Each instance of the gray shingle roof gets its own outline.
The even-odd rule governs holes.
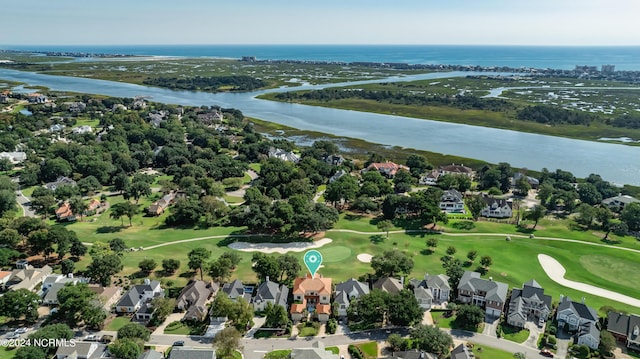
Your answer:
[[[508,285],[504,283],[491,280],[487,280],[480,278],[480,273],[476,272],[465,271],[459,283],[458,288],[460,290],[467,290],[473,292],[481,291],[486,292],[485,299],[505,303],[508,289]]]
[[[206,348],[196,348],[185,346],[184,347],[174,346],[170,352],[169,359],[215,359],[216,357],[214,349]]]
[[[123,306],[128,307],[135,306],[140,300],[144,292],[152,291],[159,285],[159,281],[152,281],[148,284],[134,285],[127,293],[126,292],[123,296],[118,302],[115,306]]]
[[[352,278],[347,281],[342,283],[337,284],[335,288],[335,293],[336,300],[340,297],[342,301],[337,302],[339,303],[349,304],[349,298],[356,298],[369,293],[369,288],[367,284],[358,281]]]
[[[390,277],[382,277],[376,281],[373,285],[373,289],[378,289],[394,294],[398,293],[404,288],[398,279]]]
[[[599,317],[598,316],[596,311],[592,308],[582,303],[571,301],[569,297],[564,297],[563,301],[559,305],[557,310],[559,312],[567,309],[571,309],[577,316],[585,320],[593,321],[597,321]]]
[[[239,280],[237,279],[233,281],[234,282],[224,284],[222,291],[228,295],[230,299],[235,299],[243,297],[244,293],[244,284]]]
[[[149,350],[144,352],[137,358],[140,359],[163,359],[163,357],[162,353],[160,353],[154,350]]]
[[[460,344],[451,351],[451,359],[469,359],[473,358],[473,354],[471,352],[464,344]]]
[[[273,300],[276,304],[287,308],[287,300],[289,289],[285,286],[269,280],[262,283],[258,286],[254,300]]]

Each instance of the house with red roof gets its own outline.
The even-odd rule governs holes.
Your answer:
[[[383,163],[371,163],[367,168],[368,172],[374,170],[380,172],[384,176],[388,178],[393,178],[397,172],[402,169],[409,171],[409,167],[403,165],[397,164],[393,162],[388,161]]]
[[[316,274],[313,278],[309,273],[304,279],[300,277],[295,279],[293,289],[293,296],[294,304],[291,305],[290,313],[293,321],[300,321],[306,313],[310,313],[317,315],[319,322],[324,322],[328,321],[331,310],[330,300],[332,291],[332,278],[323,278],[320,274]]]

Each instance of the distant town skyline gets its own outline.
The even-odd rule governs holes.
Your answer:
[[[569,45],[579,46],[600,45],[639,45],[637,16],[640,12],[640,0],[549,0],[527,1],[499,0],[450,0],[446,1],[406,0],[395,2],[372,0],[327,0],[316,2],[285,0],[260,1],[256,0],[228,1],[184,0],[180,2],[165,0],[121,0],[99,1],[73,0],[31,0],[27,2],[7,2],[2,5],[0,20],[3,30],[0,36],[0,45],[88,45],[139,44],[440,44],[463,45]]]

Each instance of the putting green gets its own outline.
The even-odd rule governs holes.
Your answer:
[[[582,267],[595,276],[600,277],[614,283],[629,287],[634,287],[637,283],[637,276],[633,274],[640,273],[640,263],[633,261],[613,257],[605,255],[585,255],[580,257],[579,261]]]
[[[344,246],[330,246],[328,247],[319,248],[317,249],[322,255],[324,263],[333,263],[342,261],[350,257],[353,251],[349,248]]]

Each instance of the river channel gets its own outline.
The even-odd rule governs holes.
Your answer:
[[[278,102],[256,99],[255,96],[265,93],[313,89],[389,81],[407,81],[465,76],[475,74],[470,72],[435,73],[375,80],[319,85],[308,85],[292,88],[283,88],[247,93],[210,93],[186,91],[178,91],[96,79],[56,76],[4,69],[0,69],[0,78],[48,88],[52,90],[97,94],[119,97],[149,96],[153,102],[198,106],[207,105],[237,108],[248,116],[286,125],[295,128],[361,139],[374,143],[411,148],[484,160],[492,163],[507,162],[514,166],[539,170],[546,167],[552,171],[559,168],[573,172],[576,176],[584,177],[592,173],[598,173],[605,179],[614,183],[640,185],[640,147],[572,139],[506,130],[387,115]]]

